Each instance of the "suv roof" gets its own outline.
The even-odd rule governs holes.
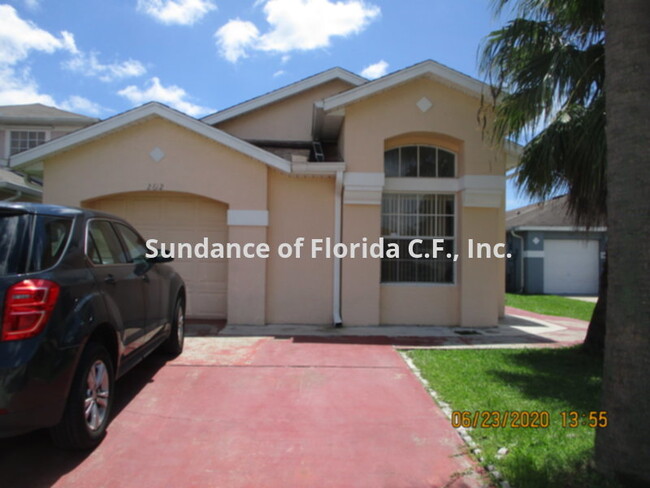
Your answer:
[[[15,211],[39,215],[61,216],[72,217],[85,214],[88,217],[107,217],[116,220],[124,221],[122,219],[113,215],[98,211],[67,206],[56,205],[25,202],[0,202],[0,211],[7,209]]]

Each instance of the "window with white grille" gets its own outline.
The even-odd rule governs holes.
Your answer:
[[[11,131],[10,136],[10,155],[13,155],[44,143],[47,139],[47,135],[45,131]]]
[[[381,230],[385,245],[395,242],[399,247],[399,258],[386,258],[382,259],[381,278],[382,283],[401,282],[424,283],[454,283],[454,268],[453,257],[455,250],[455,196],[451,194],[417,193],[383,193],[382,200]],[[422,239],[422,244],[415,246],[414,251],[422,255],[429,254],[430,257],[412,258],[409,252],[409,243],[414,239]],[[433,239],[444,239],[444,252],[438,252],[437,258],[433,258]],[[451,259],[446,255],[451,254]]]

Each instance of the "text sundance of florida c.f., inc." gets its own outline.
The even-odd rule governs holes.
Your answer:
[[[321,258],[330,259],[334,258],[391,259],[409,258],[414,259],[435,259],[442,258],[458,260],[460,254],[450,251],[446,244],[454,241],[440,238],[387,239],[382,237],[372,243],[365,237],[359,242],[348,243],[336,242],[330,237],[309,239],[298,237],[292,242],[284,242],[272,248],[268,243],[229,243],[211,242],[205,236],[202,241],[194,243],[160,243],[158,239],[146,240],[147,258],[154,258],[158,257],[178,259],[268,259],[274,251],[282,259]],[[467,255],[468,259],[511,258],[510,253],[505,253],[506,246],[503,242],[494,244],[478,242],[468,238]]]

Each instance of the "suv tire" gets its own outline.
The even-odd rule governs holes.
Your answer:
[[[171,356],[175,357],[181,354],[183,350],[185,331],[185,325],[184,304],[182,298],[179,297],[176,302],[171,330],[168,338],[162,345],[163,351]]]
[[[90,449],[95,447],[103,440],[110,417],[114,394],[114,368],[110,355],[104,346],[95,342],[89,342],[82,355],[74,377],[68,401],[61,421],[50,430],[54,443],[60,447],[70,449]]]

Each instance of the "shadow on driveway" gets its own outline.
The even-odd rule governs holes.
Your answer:
[[[46,429],[42,429],[27,434],[15,437],[0,439],[0,488],[31,488],[50,487],[60,478],[78,467],[93,451],[72,451],[59,449],[54,446]],[[114,400],[112,422],[146,385],[152,382],[155,375],[167,362],[167,358],[163,355],[154,353],[145,359],[132,370],[117,381],[115,386],[116,394]],[[111,425],[107,427],[110,434]]]

